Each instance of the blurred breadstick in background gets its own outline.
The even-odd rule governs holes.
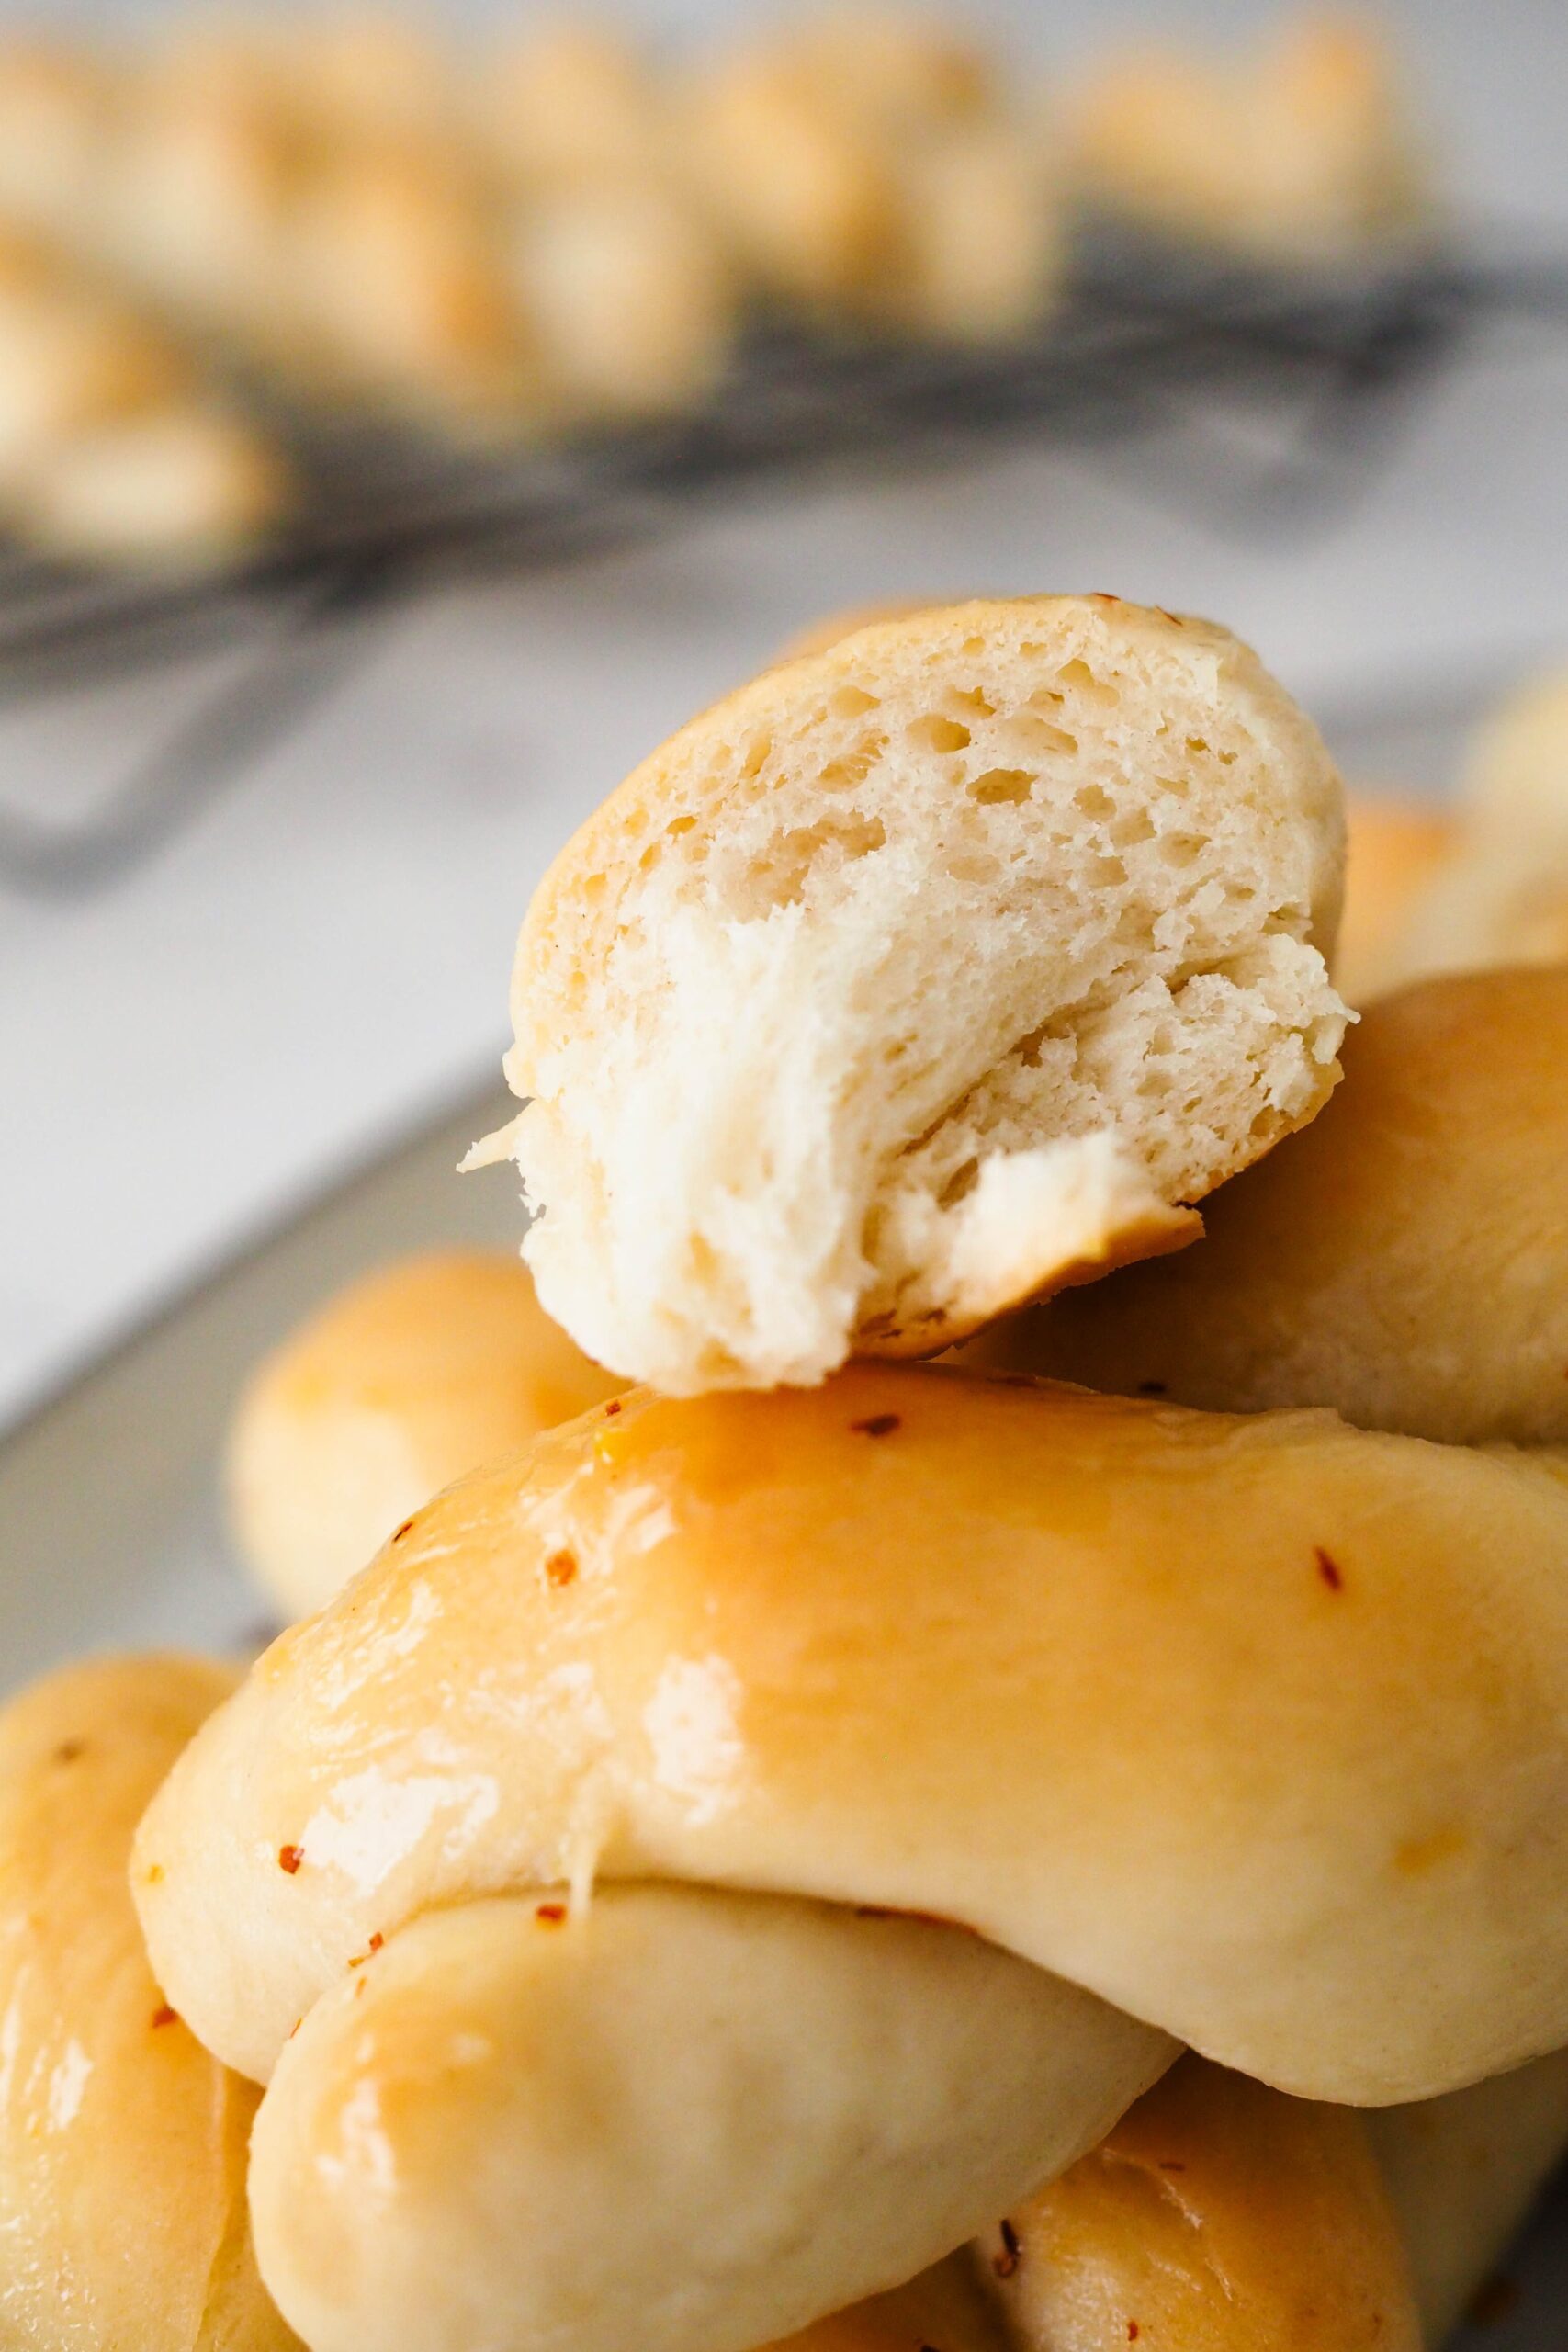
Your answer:
[[[302,335],[322,377],[451,425],[519,424],[537,416],[542,399],[539,360],[487,218],[480,193],[440,156],[387,146],[350,147],[315,171],[299,199],[293,250]]]
[[[74,236],[93,218],[99,198],[98,164],[111,98],[112,71],[106,59],[66,40],[14,33],[0,36],[0,218],[16,226],[58,236]]]
[[[515,218],[511,250],[513,282],[561,411],[587,418],[654,414],[695,405],[712,391],[727,370],[734,338],[737,310],[734,277],[724,249],[699,211],[677,191],[650,177],[608,177],[565,184],[553,193],[525,203]]]
[[[940,339],[1002,337],[1025,332],[1048,311],[1058,274],[1059,241],[1052,181],[1038,137],[1010,109],[989,62],[977,48],[912,16],[844,11],[740,44],[694,77],[689,100],[694,171],[742,261],[775,298],[818,313],[891,325]]]
[[[1557,667],[1530,679],[1505,700],[1481,732],[1461,785],[1452,850],[1415,907],[1395,945],[1401,978],[1507,962],[1552,963],[1568,958],[1568,668]]]
[[[279,98],[270,51],[237,28],[173,36],[128,74],[104,169],[117,198],[106,224],[105,248],[131,280],[178,315],[267,349],[286,347],[289,285],[286,263],[288,217],[302,169],[301,144]]]
[[[287,466],[273,445],[241,416],[197,398],[101,424],[68,440],[35,468],[16,505],[18,526],[31,544],[58,558],[99,562],[208,567],[241,557],[262,538],[288,503],[293,488]]]
[[[670,169],[667,93],[652,68],[627,36],[615,26],[573,14],[537,19],[480,56],[473,80],[471,119],[481,151],[501,180],[513,187],[549,189],[571,182]]]
[[[1348,1002],[1358,1006],[1396,983],[1399,977],[1404,936],[1414,908],[1451,850],[1457,829],[1452,817],[1430,803],[1358,792],[1348,801],[1346,898],[1335,962],[1336,983]]]
[[[239,552],[263,537],[284,511],[292,492],[287,465],[270,439],[202,381],[188,352],[153,322],[71,268],[47,249],[14,243],[0,252],[0,513],[21,539],[52,555],[99,561],[209,561]]]
[[[1060,112],[1063,141],[1077,187],[1096,203],[1163,230],[1275,254],[1331,254],[1413,227],[1428,207],[1428,192],[1391,54],[1376,30],[1360,20],[1307,14],[1279,28],[1252,52],[1211,58],[1176,49],[1150,47],[1111,57],[1090,69]]]
[[[299,12],[265,20],[279,85],[296,119],[326,143],[353,140],[424,145],[447,143],[459,134],[460,96],[456,62],[434,17],[409,9],[349,6]]]

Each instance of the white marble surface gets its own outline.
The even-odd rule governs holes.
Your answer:
[[[1357,509],[1312,539],[1236,540],[1184,512],[1178,484],[1150,497],[1120,461],[1040,452],[995,455],[943,474],[886,478],[853,492],[792,488],[712,514],[657,546],[536,578],[451,593],[396,613],[306,724],[151,862],[110,890],[75,903],[0,899],[0,1421],[14,1417],[176,1285],[417,1116],[491,1071],[503,1039],[510,944],[530,886],[570,828],[643,751],[808,616],[843,602],[973,588],[1098,587],[1214,613],[1247,633],[1309,704],[1325,710],[1517,664],[1568,641],[1568,334],[1489,345],[1421,407]],[[1470,192],[1509,210],[1568,218],[1562,167],[1568,10],[1525,5],[1479,12],[1444,0],[1405,17],[1426,28],[1440,106],[1453,110],[1471,59],[1470,136],[1456,167]],[[40,700],[0,708],[0,801],[55,813],[84,806],[211,675],[160,671],[64,705]]]

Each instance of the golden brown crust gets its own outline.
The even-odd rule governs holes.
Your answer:
[[[989,2264],[1017,2352],[1422,2352],[1405,2251],[1361,2120],[1348,2109],[1297,2100],[1189,2055],[1126,2113],[1100,2147],[1009,2218],[978,2252]]]
[[[577,929],[578,920],[571,899],[584,874],[604,874],[626,888],[635,860],[623,865],[623,854],[642,847],[671,791],[671,770],[682,751],[700,731],[716,728],[741,743],[753,727],[767,727],[791,681],[806,682],[807,662],[818,664],[824,691],[854,682],[854,665],[846,649],[930,616],[942,626],[932,636],[961,639],[968,626],[978,635],[998,611],[1033,609],[1045,628],[1057,612],[1083,601],[1070,596],[1041,594],[1016,598],[973,598],[937,607],[917,599],[892,614],[879,606],[876,619],[847,631],[829,621],[833,633],[819,651],[795,651],[699,714],[637,767],[559,852],[536,890],[522,926],[513,969],[513,1013],[517,1022],[529,1011],[523,997],[536,956],[547,956],[553,943]],[[1291,722],[1292,732],[1306,724],[1258,662],[1226,629],[1195,616],[1179,616],[1107,596],[1087,600],[1114,610],[1155,636],[1179,631],[1182,643],[1225,662],[1239,656],[1252,685],[1268,698],[1271,717]],[[1318,931],[1330,941],[1337,931],[1341,894],[1338,866],[1329,858],[1320,878],[1322,898],[1314,911]]]
[[[0,1712],[0,2005],[6,2022],[0,2107],[0,2339],[62,2352],[287,2352],[295,2343],[260,2285],[251,2247],[244,2193],[247,2143],[256,2094],[208,2056],[165,1997],[145,1957],[125,1874],[134,1823],[174,1758],[235,1679],[227,1669],[196,1659],[171,1657],[98,1661],[63,1669],[29,1687]]]
[[[1568,1163],[1568,967],[1496,973],[1425,982],[1372,1005],[1345,1041],[1343,1086],[1318,1121],[1209,1201],[1206,1240],[1184,1257],[1120,1274],[1089,1299],[1066,1296],[987,1343],[989,1360],[1125,1393],[1152,1394],[1210,1408],[1252,1411],[1287,1404],[1330,1406],[1361,1425],[1457,1442],[1568,1442],[1568,1296],[1563,1170]]]
[[[780,664],[812,657],[827,651],[846,638],[868,627],[902,619],[923,611],[939,608],[947,600],[932,597],[888,598],[836,610],[802,626],[781,645],[775,661]]]
[[[867,2301],[823,2319],[764,2352],[1017,2352],[1004,2335],[1000,2317],[965,2248],[897,2291]]]
[[[229,1440],[227,1479],[235,1539],[261,1581],[293,1618],[321,1606],[368,1561],[401,1521],[452,1479],[619,1392],[623,1385],[591,1363],[539,1306],[531,1278],[518,1259],[485,1252],[451,1250],[398,1261],[358,1279],[321,1306],[262,1362],[241,1397]]]
[[[653,1875],[886,1905],[954,1918],[1224,2059],[1302,2094],[1374,2103],[1431,2095],[1568,2039],[1568,1963],[1557,1921],[1568,1886],[1561,1725],[1568,1702],[1567,1483],[1531,1464],[1367,1435],[1311,1413],[1238,1420],[926,1369],[862,1366],[817,1391],[664,1402],[640,1394],[540,1441],[519,1461],[448,1490],[332,1610],[280,1641],[177,1768],[142,1824],[135,1885],[153,1952],[215,2049],[265,2076],[292,2023],[375,1931],[499,1886]]]

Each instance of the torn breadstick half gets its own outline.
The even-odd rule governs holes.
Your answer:
[[[1250,651],[1221,628],[1100,595],[971,602],[887,620],[766,673],[690,724],[642,765],[568,846],[536,895],[518,944],[508,1079],[528,1105],[508,1134],[537,1216],[525,1246],[544,1305],[596,1360],[671,1392],[817,1382],[849,1355],[934,1353],[1016,1303],[1197,1237],[1196,1201],[1315,1114],[1335,1084],[1345,1010],[1327,978],[1344,862],[1341,786],[1317,733]]]

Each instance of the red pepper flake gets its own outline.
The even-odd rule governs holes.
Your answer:
[[[163,2003],[153,2011],[151,2020],[152,2027],[155,2030],[162,2029],[179,2022],[178,2013],[169,2005]]]
[[[54,1751],[54,1761],[60,1764],[69,1764],[78,1759],[85,1751],[87,1742],[82,1738],[71,1738],[61,1743]]]
[[[145,1883],[149,1885],[157,1885],[163,1883],[165,1875],[164,1866],[160,1863],[153,1862],[148,1869],[145,1875]]]
[[[304,1860],[304,1850],[299,1845],[290,1843],[284,1845],[278,1849],[277,1860],[280,1869],[287,1874],[293,1875],[298,1873]]]
[[[1018,2269],[1021,2257],[1020,2243],[1016,2231],[1010,2222],[1005,2219],[998,2224],[1003,2250],[993,2257],[992,2267],[995,2276],[1001,2279],[1010,2278]]]
[[[1187,2168],[1184,2161],[1179,2160],[1168,2159],[1159,2161],[1157,2168],[1168,2172],[1184,2172]]]
[[[1314,1556],[1318,1576],[1325,1586],[1332,1591],[1338,1592],[1344,1589],[1344,1577],[1341,1569],[1328,1552],[1320,1546],[1314,1546]]]
[[[578,1572],[578,1562],[570,1549],[560,1549],[549,1555],[545,1562],[545,1576],[549,1585],[556,1589],[564,1589],[575,1581]]]
[[[397,1544],[403,1541],[412,1531],[415,1524],[417,1514],[404,1520],[396,1530],[389,1540],[392,1544]]]
[[[1129,2318],[1127,2322],[1127,2336],[1129,2341],[1136,2341],[1140,2335],[1140,2325],[1136,2319]]]
[[[368,1953],[374,1954],[383,1948],[385,1938],[379,1931],[374,1931],[368,1940]]]
[[[536,1917],[540,1924],[555,1927],[564,1923],[568,1917],[567,1905],[558,1902],[550,1902],[536,1905]]]
[[[620,1414],[623,1408],[622,1399],[611,1399],[606,1404],[604,1409],[606,1418],[613,1418]]]
[[[884,1412],[850,1423],[852,1432],[879,1439],[894,1433],[901,1426],[901,1416],[893,1412]]]
[[[372,1934],[368,1941],[367,1949],[365,1953],[350,1957],[347,1964],[350,1970],[355,1970],[362,1966],[383,1946],[384,1939],[380,1932]]]

